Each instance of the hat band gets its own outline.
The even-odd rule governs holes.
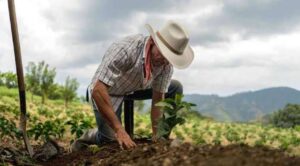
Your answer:
[[[161,35],[158,31],[156,33],[158,37],[163,43],[166,47],[174,53],[178,55],[181,55],[183,53],[181,52],[180,52],[175,49],[170,45],[168,43]]]

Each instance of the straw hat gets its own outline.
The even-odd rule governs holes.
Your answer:
[[[152,27],[151,25],[147,24],[145,26],[148,31],[153,39],[156,45],[162,54],[175,68],[182,69],[186,68],[190,65],[194,58],[194,54],[192,49],[188,43],[189,42],[189,38],[187,33],[182,26],[177,23],[173,21],[168,21],[164,27],[159,31],[155,31]]]

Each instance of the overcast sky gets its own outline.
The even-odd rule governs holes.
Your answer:
[[[52,67],[56,68],[57,73],[56,82],[63,84],[65,79],[69,75],[76,78],[81,83],[78,92],[82,95],[101,61],[102,56],[107,48],[113,41],[129,35],[140,33],[148,35],[144,27],[144,23],[150,23],[156,29],[160,29],[168,19],[174,20],[186,27],[190,36],[190,43],[195,53],[195,59],[189,68],[182,70],[175,69],[173,78],[182,82],[186,94],[196,93],[203,94],[210,94],[229,95],[237,92],[255,90],[270,87],[285,86],[300,89],[300,62],[299,58],[300,50],[300,1],[296,0],[228,0],[224,1],[218,0],[161,0],[157,1],[135,0],[118,1],[114,0],[51,0],[46,1],[36,0],[15,0],[23,62],[24,68],[30,61],[37,62],[44,60]],[[7,4],[7,0],[0,0],[0,71],[15,71],[15,66]]]

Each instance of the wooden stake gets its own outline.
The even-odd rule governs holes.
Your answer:
[[[22,131],[23,135],[24,142],[27,150],[31,157],[33,156],[33,150],[30,144],[27,136],[26,127],[26,98],[24,81],[23,70],[22,62],[20,45],[19,41],[19,37],[17,24],[15,8],[14,0],[8,0],[9,16],[10,16],[11,28],[13,43],[14,47],[15,59],[16,67],[18,82],[19,91],[20,105],[21,114],[20,117],[20,127]]]

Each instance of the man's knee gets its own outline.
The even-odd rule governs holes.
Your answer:
[[[175,98],[175,95],[178,94],[183,94],[183,87],[181,83],[177,80],[171,80],[170,86],[169,87],[167,95],[166,93],[166,98]]]
[[[178,93],[179,94],[183,94],[183,87],[181,83],[177,80],[171,80],[171,84],[172,84],[175,90],[176,95]]]

